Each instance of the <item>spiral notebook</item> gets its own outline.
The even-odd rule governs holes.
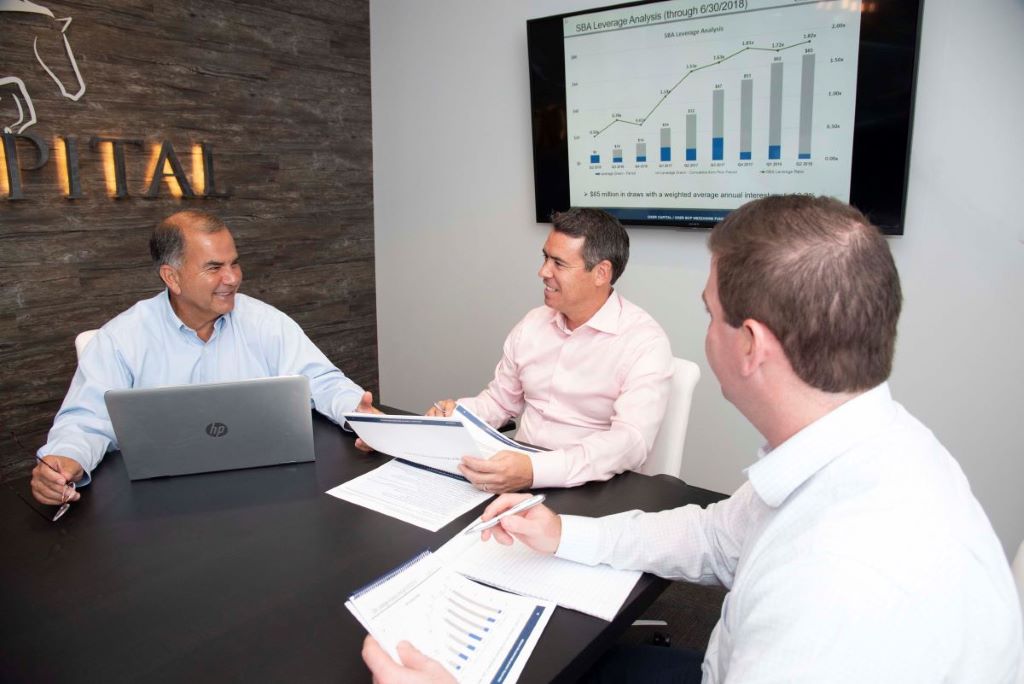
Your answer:
[[[397,660],[397,644],[403,640],[409,641],[421,651],[439,662],[460,682],[490,682],[494,684],[510,684],[518,679],[554,609],[553,602],[518,596],[476,583],[456,573],[430,551],[426,551],[353,593],[345,605],[354,616],[391,656]]]

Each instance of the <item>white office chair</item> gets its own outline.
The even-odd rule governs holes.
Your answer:
[[[700,377],[700,368],[695,362],[674,357],[670,393],[666,413],[650,454],[641,468],[641,472],[648,475],[668,474],[680,478],[683,458],[683,451],[694,389]]]
[[[1022,615],[1024,615],[1024,542],[1022,542],[1012,563],[1012,571],[1015,581],[1019,600],[1021,605]]]
[[[84,331],[78,334],[75,339],[75,345],[77,357],[80,358],[83,352],[88,344],[99,330],[93,329]]]

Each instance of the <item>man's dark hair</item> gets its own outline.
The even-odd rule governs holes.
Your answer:
[[[614,284],[625,269],[629,256],[629,236],[619,221],[605,211],[591,208],[571,208],[564,212],[557,212],[552,215],[553,229],[568,236],[584,238],[582,253],[586,269],[590,271],[603,260],[608,260],[612,268],[611,284]]]
[[[227,226],[218,218],[212,214],[201,210],[184,210],[171,215],[159,223],[154,230],[149,241],[150,253],[155,266],[159,270],[162,265],[167,264],[176,268],[181,267],[184,245],[184,229],[191,228],[207,233],[214,233],[227,230]]]
[[[808,385],[827,392],[848,392],[869,389],[886,380],[890,374],[902,297],[898,274],[886,240],[860,211],[833,198],[790,195],[769,197],[746,204],[732,212],[715,227],[707,241],[717,267],[717,288],[727,324],[737,328],[748,318],[766,325],[779,340],[796,374]]]

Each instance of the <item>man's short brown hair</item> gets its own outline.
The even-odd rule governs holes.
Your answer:
[[[848,392],[869,389],[886,380],[891,372],[897,325],[902,299],[898,274],[885,238],[860,211],[833,198],[791,195],[770,197],[748,203],[729,214],[712,232],[707,243],[716,262],[719,299],[729,326],[738,327],[749,318],[766,325],[778,338],[797,376],[810,386],[829,392]]]

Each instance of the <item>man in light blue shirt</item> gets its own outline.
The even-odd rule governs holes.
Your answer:
[[[150,241],[150,252],[166,289],[155,297],[143,300],[105,324],[82,352],[77,370],[45,444],[37,453],[46,463],[37,464],[32,477],[32,493],[41,503],[56,504],[81,497],[78,491],[69,492],[68,482],[84,486],[106,452],[118,448],[103,396],[108,389],[194,384],[300,374],[309,378],[313,405],[320,413],[340,424],[342,414],[353,410],[373,412],[371,395],[351,381],[319,350],[292,319],[274,307],[238,292],[242,275],[233,238],[225,223],[207,212],[189,210],[176,213],[157,226]]]

